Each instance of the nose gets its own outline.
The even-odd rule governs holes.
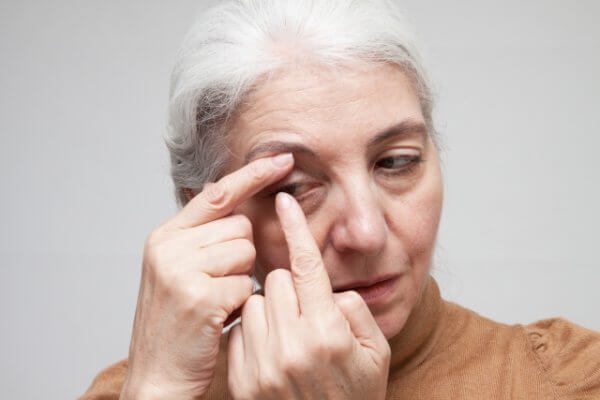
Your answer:
[[[339,204],[338,214],[331,231],[331,238],[333,246],[338,252],[356,251],[369,256],[375,255],[382,250],[386,242],[387,228],[383,210],[374,192],[366,185],[359,187],[354,183],[343,195],[344,199]]]

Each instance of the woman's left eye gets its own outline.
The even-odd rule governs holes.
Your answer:
[[[384,170],[381,172],[388,174],[410,173],[417,165],[423,161],[420,155],[400,155],[398,156],[393,156],[385,157],[380,159],[375,163],[375,167]]]

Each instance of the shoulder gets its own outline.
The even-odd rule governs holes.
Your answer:
[[[584,399],[600,398],[600,333],[585,328],[562,318],[553,318],[538,321],[530,324],[521,326],[525,335],[529,349],[534,355],[542,371],[553,385],[556,392],[571,398]]]
[[[114,399],[119,399],[120,393],[127,374],[128,364],[128,360],[124,359],[109,366],[104,369],[95,377],[87,391],[78,400],[88,400],[101,399],[105,400]]]

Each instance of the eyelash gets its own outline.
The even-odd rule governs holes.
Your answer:
[[[412,174],[419,164],[425,161],[419,154],[415,156],[395,156],[385,157],[377,161],[375,165],[383,160],[398,158],[403,158],[409,160],[403,167],[394,169],[386,168],[380,168],[383,169],[388,169],[392,172],[381,172],[385,175],[390,176],[395,176],[408,175]],[[303,184],[300,183],[289,183],[275,188],[269,192],[269,195],[274,197],[278,192],[285,192],[293,196],[295,191]]]
[[[420,155],[415,155],[411,156],[395,156],[385,157],[377,161],[375,165],[380,162],[384,160],[397,158],[408,159],[407,163],[403,167],[395,169],[385,168],[380,168],[386,170],[392,170],[387,172],[381,172],[385,175],[391,176],[406,175],[413,173],[415,169],[419,166],[419,164],[425,161]]]
[[[293,196],[295,191],[299,188],[301,184],[299,183],[290,183],[275,188],[271,191],[270,191],[269,195],[274,196],[278,193],[280,192],[284,192],[289,194]]]

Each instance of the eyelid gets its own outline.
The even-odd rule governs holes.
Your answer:
[[[269,191],[269,194],[273,195],[279,192],[285,192],[293,196],[295,194],[290,192],[289,188],[293,188],[295,191],[297,188],[302,186],[302,184],[297,182],[291,182],[291,183],[279,185],[276,185],[273,189]]]
[[[301,174],[296,170],[298,169],[293,169],[290,173],[280,180],[267,187],[262,191],[265,196],[270,196],[275,194],[285,188],[291,186],[295,185],[300,186],[304,182],[297,176]]]
[[[280,180],[271,185],[272,188],[277,187],[285,186],[291,184],[297,183],[297,182],[301,181],[301,177],[302,175],[298,170],[297,168],[293,168],[291,172],[286,175]]]
[[[417,156],[421,155],[421,153],[418,149],[410,148],[402,147],[404,148],[397,148],[389,149],[382,153],[378,157],[378,159],[384,158],[392,156]],[[393,154],[388,154],[391,153]]]
[[[422,152],[417,150],[418,149],[402,147],[403,148],[395,148],[384,152],[376,158],[373,164],[373,170],[377,172],[384,177],[389,178],[395,178],[400,177],[404,178],[413,177],[425,160],[424,160]],[[390,159],[394,160],[393,164],[396,164],[396,160],[400,159],[401,165],[385,166],[379,164]]]
[[[311,193],[315,188],[320,186],[319,182],[314,180],[299,179],[297,180],[289,180],[289,181],[272,185],[268,190],[267,195],[272,196],[276,194],[281,191],[285,191],[299,200],[303,198],[305,194]],[[294,190],[293,194],[290,189]]]

